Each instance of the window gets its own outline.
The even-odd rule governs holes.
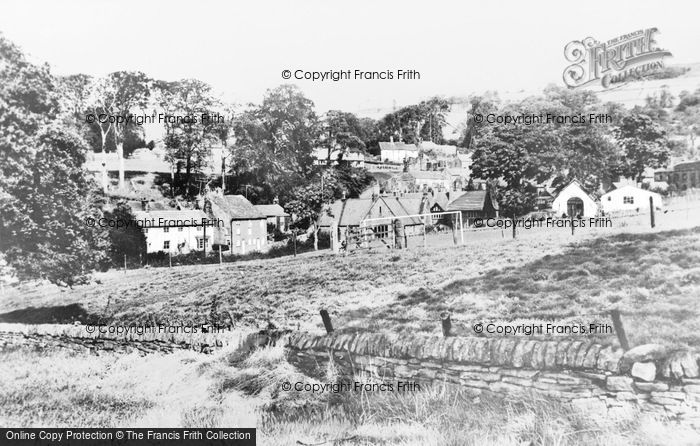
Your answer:
[[[236,225],[236,235],[240,235],[241,233],[240,223],[237,222]]]
[[[178,232],[182,232],[184,228],[182,227],[178,227]]]
[[[148,233],[148,229],[147,228],[143,228],[142,231],[145,235],[146,234]]]
[[[235,245],[236,246],[238,247],[241,246],[241,240],[239,239],[237,239]]]
[[[163,231],[166,233],[170,232],[169,231],[169,227],[164,227]]]
[[[611,201],[611,196],[608,196],[607,201]]]
[[[197,232],[201,232],[202,231],[202,227],[198,226],[197,225],[196,230]]]
[[[163,245],[163,249],[165,250],[169,250],[170,246],[170,242],[171,241],[167,240],[165,241],[164,241]]]
[[[206,243],[208,245],[206,242],[207,240],[204,238],[199,238],[197,239],[198,243],[198,249],[204,249]]]
[[[630,196],[624,196],[623,199],[623,204],[634,204],[634,197]]]

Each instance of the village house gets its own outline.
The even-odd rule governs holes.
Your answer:
[[[382,161],[393,163],[403,163],[405,159],[417,158],[419,153],[419,148],[413,144],[406,144],[402,142],[393,142],[393,136],[389,142],[379,142],[381,155],[380,156]]]
[[[463,224],[468,225],[473,225],[475,219],[497,218],[499,215],[499,205],[493,198],[489,190],[478,190],[474,191],[466,191],[447,205],[447,211],[461,211]]]
[[[438,190],[452,190],[452,178],[450,174],[444,171],[411,171],[410,174],[414,179],[415,185],[417,190],[425,190],[429,189]]]
[[[330,152],[330,159],[331,165],[337,165],[341,164],[364,169],[366,160],[368,156],[360,150],[356,149],[340,150],[336,149],[332,150],[325,147],[319,147],[314,149],[314,165],[327,165],[329,158],[329,150]]]
[[[379,238],[386,237],[389,233],[390,217],[407,217],[400,219],[408,235],[421,233],[423,229],[423,223],[420,218],[408,217],[410,213],[398,198],[388,197],[379,197],[375,199],[349,199],[336,201],[323,210],[318,226],[324,231],[329,231],[335,226],[338,232],[338,240],[345,240],[354,233],[358,233],[361,227],[367,227]],[[364,222],[365,219],[386,218],[377,222]]]
[[[616,212],[625,211],[649,212],[650,206],[650,198],[653,200],[654,208],[659,209],[663,208],[662,198],[660,194],[639,188],[632,185],[624,185],[603,195],[600,202],[602,210],[607,214]]]
[[[168,210],[146,210],[133,212],[137,224],[141,229],[146,240],[146,253],[166,252],[175,255],[188,253],[192,251],[201,251],[210,247],[213,239],[213,229],[218,226],[215,221],[210,221],[205,213],[200,210],[183,210],[172,209]]]
[[[255,209],[260,213],[266,217],[267,225],[270,225],[282,232],[287,232],[289,228],[290,217],[278,203],[274,203],[272,204],[268,204],[254,205]]]
[[[670,169],[661,169],[654,172],[654,182],[664,182],[675,185],[678,190],[685,190],[689,188],[693,188],[700,187],[700,161],[691,161],[689,162],[681,162],[676,164]]]
[[[598,214],[598,207],[594,200],[583,189],[581,185],[577,180],[573,180],[565,186],[560,188],[553,194],[555,198],[552,202],[552,210],[557,217],[574,217],[576,218],[583,217],[587,218],[594,217]]]
[[[207,195],[204,202],[204,210],[209,216],[223,221],[224,225],[215,235],[214,244],[228,247],[229,254],[244,254],[254,251],[264,251],[268,249],[267,234],[267,217],[257,209],[243,195],[224,195],[218,190]]]

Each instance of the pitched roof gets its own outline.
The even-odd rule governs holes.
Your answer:
[[[259,205],[253,205],[259,212],[267,217],[284,217],[289,216],[279,204],[263,204]]]
[[[414,151],[418,151],[418,147],[413,144],[408,144],[401,142],[379,142],[380,150],[395,150]]]
[[[359,226],[360,222],[368,213],[374,203],[372,199],[348,199],[346,200],[339,200],[332,203],[322,214],[319,222],[320,226],[330,226],[335,220],[339,226]]]
[[[487,197],[491,195],[485,190],[478,190],[476,191],[468,191],[450,202],[447,207],[447,211],[480,211],[484,209]],[[498,209],[498,205],[492,198],[492,206],[496,209]]]
[[[415,214],[407,209],[400,199],[388,197],[380,197],[375,201],[368,199],[354,199],[338,200],[325,209],[321,216],[319,223],[320,226],[328,227],[335,221],[340,226],[360,226],[361,222],[366,218],[374,205],[384,205],[391,215],[396,216],[405,216]],[[415,225],[422,224],[419,218],[412,217],[408,219],[404,220],[404,225]]]
[[[211,194],[207,197],[212,205],[212,210],[215,215],[220,218],[225,217],[226,220],[237,220],[264,219],[267,217],[257,209],[243,195],[225,195]]]
[[[154,211],[138,211],[134,213],[135,218],[139,226],[156,227],[198,226],[200,226],[203,219],[207,219],[206,214],[200,210],[158,210]]]

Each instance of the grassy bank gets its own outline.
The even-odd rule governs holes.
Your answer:
[[[302,391],[284,391],[280,384],[287,381],[308,383],[337,382],[339,378],[331,368],[318,380],[304,376],[286,362],[281,347],[261,349],[247,357],[234,350],[222,351],[213,356],[185,352],[169,355],[148,355],[94,356],[53,351],[29,351],[21,349],[0,353],[0,425],[19,425],[27,427],[125,427],[258,427],[259,445],[280,446],[305,444],[435,446],[494,445],[573,445],[584,444],[617,445],[698,444],[700,435],[668,421],[625,410],[614,417],[593,413],[582,413],[553,401],[539,398],[515,398],[473,397],[459,389],[439,386],[425,388],[418,392],[379,392],[357,391],[321,394]],[[354,380],[370,383],[366,377],[358,376]]]
[[[637,234],[609,234],[598,232],[545,231],[526,233],[516,240],[498,237],[486,242],[469,236],[466,245],[439,249],[417,249],[402,251],[377,250],[337,256],[330,254],[306,254],[299,257],[249,261],[236,264],[190,266],[97,274],[93,283],[69,289],[34,283],[6,289],[0,303],[0,321],[29,323],[60,322],[106,317],[119,321],[146,321],[152,314],[158,319],[205,320],[213,307],[231,312],[238,324],[265,326],[269,320],[280,327],[322,330],[318,308],[327,307],[338,330],[364,329],[439,333],[439,312],[452,311],[456,332],[468,334],[473,322],[562,320],[576,322],[610,321],[605,312],[612,308],[620,308],[632,345],[649,341],[697,345],[700,341],[700,302],[694,298],[700,294],[700,228],[691,229]],[[612,334],[598,341],[614,341]]]

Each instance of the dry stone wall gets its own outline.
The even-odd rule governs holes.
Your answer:
[[[178,350],[192,350],[203,353],[210,353],[219,348],[229,345],[239,346],[247,340],[251,333],[238,331],[211,333],[193,333],[189,334],[148,332],[143,333],[131,332],[127,333],[103,332],[96,328],[91,333],[86,325],[47,324],[33,325],[0,323],[0,350],[31,346],[39,349],[54,348],[97,354],[104,352],[129,353],[134,352],[145,354],[158,352],[169,353]]]
[[[421,383],[448,383],[461,386],[474,394],[491,393],[502,395],[540,395],[566,401],[579,408],[603,411],[627,410],[632,405],[642,410],[678,419],[700,428],[700,373],[698,367],[699,353],[690,351],[669,349],[660,345],[642,345],[625,352],[620,349],[582,341],[537,341],[514,338],[442,337],[401,337],[385,334],[343,334],[319,335],[297,332],[286,339],[289,361],[311,375],[321,375],[331,360],[343,374],[350,375],[360,372],[382,380],[409,380]]]

